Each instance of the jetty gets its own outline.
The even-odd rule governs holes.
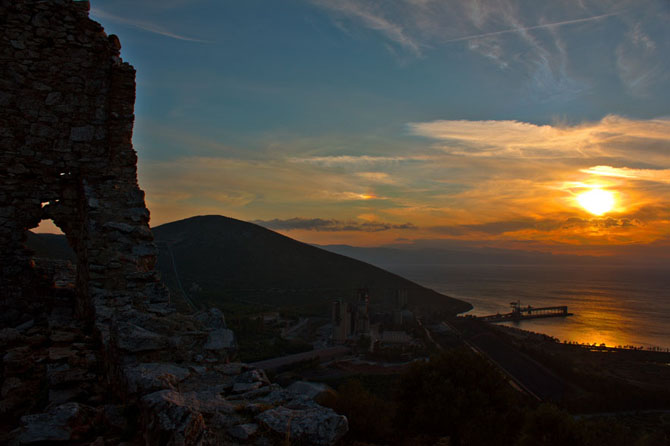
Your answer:
[[[574,314],[568,312],[568,307],[566,306],[538,307],[538,308],[530,306],[521,306],[520,301],[511,302],[512,311],[509,313],[490,315],[476,318],[491,323],[501,322],[516,321],[532,319],[554,317],[566,317]]]

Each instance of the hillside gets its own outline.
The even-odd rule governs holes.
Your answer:
[[[152,228],[160,251],[158,265],[163,281],[170,289],[176,304],[186,306],[185,294],[197,305],[212,305],[229,307],[234,304],[258,305],[262,308],[287,308],[324,314],[329,301],[336,297],[352,298],[358,288],[368,287],[373,304],[393,301],[397,290],[406,288],[410,305],[414,307],[435,308],[454,313],[471,309],[468,303],[445,296],[370,264],[299,242],[254,224],[221,216],[198,216]],[[27,245],[40,256],[72,259],[73,255],[62,235],[30,233]]]
[[[26,245],[33,251],[37,257],[43,257],[68,260],[74,263],[76,258],[75,253],[69,245],[64,235],[52,234],[40,234],[28,232]]]
[[[398,289],[407,289],[410,305],[437,307],[453,312],[468,311],[470,304],[452,299],[369,264],[311,246],[294,240],[257,225],[221,216],[199,216],[159,226],[153,229],[160,252],[159,265],[165,282],[176,296],[183,290],[196,301],[206,301],[213,304],[231,300],[244,303],[260,303],[274,306],[322,309],[331,298],[353,296],[357,288],[365,287],[369,289],[373,302],[390,301]]]

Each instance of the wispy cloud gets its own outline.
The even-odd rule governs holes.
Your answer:
[[[293,163],[308,164],[327,167],[333,167],[337,166],[344,167],[348,166],[353,167],[357,166],[362,167],[367,167],[376,165],[391,164],[406,162],[426,161],[431,158],[425,155],[409,156],[376,156],[362,155],[358,156],[348,155],[335,155],[333,156],[292,157],[288,160]]]
[[[626,0],[618,0],[606,3],[589,0],[576,3],[572,1],[555,1],[550,9],[539,3],[527,4],[517,0],[501,0],[493,2],[450,0],[397,0],[386,2],[375,0],[308,0],[335,16],[334,22],[343,29],[342,20],[348,20],[352,26],[358,26],[378,33],[384,41],[382,46],[395,45],[399,57],[405,62],[407,54],[419,57],[461,43],[472,52],[488,59],[502,70],[513,70],[521,81],[525,79],[530,94],[526,95],[530,100],[540,102],[556,101],[567,102],[593,87],[593,72],[580,71],[581,65],[574,55],[575,43],[582,47],[597,38],[613,39],[612,29],[621,34],[621,20],[607,20],[629,14],[636,5]],[[659,75],[648,71],[642,72],[632,53],[626,47],[619,51],[618,60],[624,83],[644,83],[647,79],[644,75]],[[651,38],[640,30],[635,31],[629,36],[630,46],[654,44]]]
[[[139,165],[142,184],[147,190],[147,197],[156,216],[161,215],[159,223],[183,216],[210,213],[233,215],[243,219],[247,215],[252,215],[260,209],[279,217],[288,211],[316,215],[326,207],[348,209],[353,208],[361,212],[386,200],[385,196],[374,188],[369,180],[353,174],[315,168],[310,165],[298,165],[282,160],[252,160],[206,157],[186,157],[167,161],[156,161]]]
[[[394,42],[418,56],[421,56],[421,46],[416,39],[410,36],[401,24],[395,23],[384,17],[382,13],[375,10],[374,5],[369,2],[360,2],[353,0],[342,0],[338,1],[322,0],[313,0],[314,3],[322,7],[330,10],[342,15],[350,17],[362,23],[365,27],[381,33]]]
[[[91,15],[103,20],[139,29],[144,31],[178,40],[201,43],[213,43],[209,41],[182,35],[170,31],[160,26],[153,23],[118,16],[107,12],[93,6],[90,11]]]
[[[616,58],[619,75],[623,83],[627,88],[629,92],[636,96],[646,96],[649,92],[650,87],[661,78],[667,75],[668,64],[666,59],[658,55],[656,42],[649,35],[645,33],[640,22],[635,22],[626,34],[624,40],[616,47]]]
[[[342,191],[337,191],[323,190],[317,193],[318,197],[324,200],[335,201],[358,201],[375,200],[386,199],[386,198],[375,194],[374,192],[364,192]]]
[[[587,122],[572,126],[548,125],[540,125],[524,122],[504,120],[495,121],[442,120],[420,123],[411,123],[407,126],[412,134],[443,141],[439,147],[444,151],[452,154],[466,156],[485,156],[531,158],[554,158],[570,156],[583,158],[612,156],[625,157],[634,157],[642,151],[648,152],[647,157],[652,156],[668,160],[668,153],[659,147],[670,141],[670,118],[647,120],[635,120],[614,115],[610,115],[597,122]]]
[[[580,170],[584,173],[601,176],[620,178],[644,181],[656,182],[670,184],[670,169],[636,169],[625,167],[595,166],[590,168]]]
[[[522,26],[498,31],[488,32],[448,39],[443,42],[449,43],[465,41],[507,34],[516,34],[524,31],[528,31],[547,28],[553,28],[580,23],[595,21],[620,14],[619,12],[613,12],[594,16],[570,20],[561,21],[531,26]]]
[[[531,9],[533,12],[522,14],[516,2],[503,2],[498,7],[484,6],[480,12],[484,11],[483,17],[477,16],[476,22],[483,23],[485,29],[501,27],[495,17],[500,17],[507,29],[474,33],[469,35],[446,39],[445,44],[451,44],[461,41],[466,41],[470,49],[498,63],[499,67],[504,69],[513,68],[529,81],[529,97],[538,102],[556,101],[563,102],[574,98],[581,91],[587,89],[587,85],[582,81],[576,80],[569,71],[569,54],[559,31],[562,26],[587,21],[599,20],[610,14],[546,23],[544,16]],[[518,39],[507,39],[505,34],[514,34]],[[537,30],[549,31],[542,34],[533,33]],[[481,24],[475,28],[479,31],[483,28]],[[540,24],[532,25],[525,25],[529,22]]]
[[[396,184],[398,181],[393,176],[388,173],[384,172],[356,172],[355,176],[367,182],[373,183],[388,184]]]

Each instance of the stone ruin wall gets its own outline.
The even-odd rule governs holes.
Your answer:
[[[64,232],[77,255],[79,313],[85,319],[92,320],[92,302],[118,292],[137,293],[165,303],[167,295],[160,285],[154,269],[156,250],[148,224],[149,213],[144,204],[144,195],[137,185],[136,154],[131,143],[134,115],[135,73],[133,68],[119,58],[120,44],[115,36],[108,37],[98,23],[87,18],[88,2],[44,1],[20,2],[3,0],[0,7],[0,26],[3,41],[0,56],[0,232],[3,288],[9,293],[18,294],[30,282],[29,255],[23,247],[27,229],[36,227],[42,219],[52,219]]]
[[[22,370],[29,373],[29,363],[45,361],[71,378],[74,353],[62,345],[68,338],[81,337],[87,357],[95,357],[96,374],[120,407],[135,407],[139,418],[137,437],[147,444],[222,444],[288,436],[308,443],[333,444],[347,432],[347,420],[302,394],[297,394],[270,383],[263,371],[228,362],[235,347],[234,334],[227,328],[222,314],[214,309],[189,316],[176,313],[169,304],[169,296],[154,269],[157,253],[149,226],[149,214],[137,182],[136,155],[131,142],[134,117],[135,70],[120,59],[120,44],[116,36],[107,36],[100,24],[88,19],[89,2],[67,0],[0,0],[0,247],[0,347],[7,350],[1,366],[4,399],[9,371],[14,370],[13,384],[20,387]],[[27,230],[36,227],[42,219],[51,219],[61,228],[77,255],[75,296],[72,305],[79,320],[59,318],[61,331],[82,324],[86,330],[65,336],[54,329],[55,321],[26,322],[44,290],[38,287],[39,275],[24,244]],[[73,427],[75,417],[98,410],[65,397],[21,418],[22,425],[11,437],[16,445],[48,440],[55,419]],[[97,444],[106,444],[101,436]]]

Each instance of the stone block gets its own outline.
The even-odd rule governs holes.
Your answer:
[[[54,105],[60,102],[62,95],[60,92],[50,92],[47,96],[45,102],[46,105]]]
[[[19,440],[21,444],[32,444],[46,442],[62,442],[79,441],[83,440],[93,427],[92,420],[95,414],[94,410],[87,406],[74,402],[70,402],[55,407],[45,413],[28,415],[21,418],[22,425]]]
[[[291,409],[281,406],[263,412],[256,416],[256,420],[283,438],[288,436],[293,441],[317,445],[334,445],[348,432],[348,421],[345,416],[339,415],[330,409],[319,406],[303,409]]]
[[[234,426],[228,430],[228,433],[234,438],[241,441],[246,441],[253,437],[257,433],[258,429],[258,425],[254,423],[247,423]]]
[[[202,324],[205,328],[216,329],[223,329],[227,328],[224,315],[218,308],[210,308],[210,309],[198,312],[192,317],[196,320]]]
[[[228,329],[217,329],[210,332],[206,343],[204,348],[208,350],[232,350],[236,348],[236,343],[235,336],[233,331]]]
[[[93,140],[95,135],[95,127],[90,125],[85,126],[75,127],[71,127],[70,138],[72,141],[83,142],[88,142]]]
[[[154,350],[160,350],[168,347],[168,338],[130,323],[122,323],[119,328],[118,335],[118,347],[125,351],[135,353]]]
[[[202,414],[192,407],[182,394],[173,390],[162,390],[143,397],[141,401],[143,407],[142,416],[146,430],[145,437],[148,444],[161,444],[166,446],[197,445],[201,444],[205,433],[205,424]]]
[[[286,390],[291,393],[302,396],[308,399],[314,400],[318,400],[326,395],[335,392],[330,387],[324,384],[305,381],[297,381],[288,386]]]
[[[190,376],[189,370],[178,366],[174,364],[164,363],[144,363],[124,368],[124,374],[127,388],[130,393],[147,393],[162,389],[172,388]]]

